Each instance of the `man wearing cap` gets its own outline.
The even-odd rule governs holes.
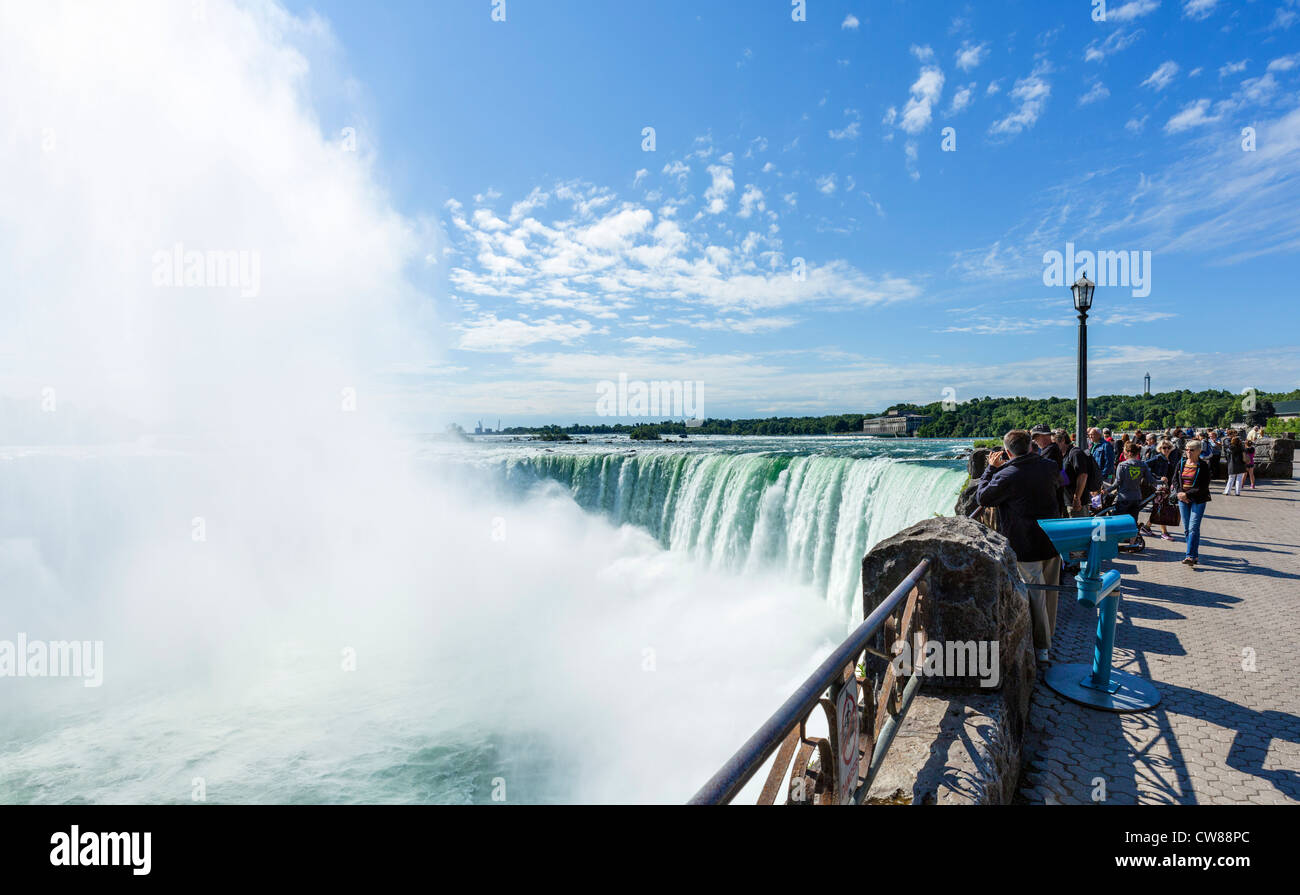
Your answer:
[[[1053,438],[1051,429],[1046,424],[1039,424],[1032,427],[1030,431],[1031,438],[1039,454],[1051,460],[1057,464],[1058,469],[1062,466],[1063,457]]]
[[[1037,424],[1030,431],[1030,435],[1035,447],[1036,452],[1041,456],[1052,461],[1056,465],[1058,472],[1056,493],[1059,515],[1066,516],[1066,498],[1064,489],[1065,481],[1060,474],[1064,464],[1064,456],[1057,444],[1051,429],[1044,424]]]

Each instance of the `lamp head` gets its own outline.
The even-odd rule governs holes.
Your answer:
[[[1096,284],[1089,280],[1084,272],[1076,283],[1071,286],[1075,309],[1082,313],[1086,313],[1091,307]]]

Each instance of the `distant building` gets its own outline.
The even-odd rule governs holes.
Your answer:
[[[931,416],[907,413],[900,413],[896,410],[889,410],[885,416],[863,419],[863,433],[869,435],[914,436],[921,426],[932,419]]]
[[[1151,378],[1149,372],[1144,376],[1144,396],[1150,396],[1151,392]]]
[[[1300,401],[1283,401],[1281,402],[1273,402],[1274,410],[1274,416],[1284,419],[1300,419]]]

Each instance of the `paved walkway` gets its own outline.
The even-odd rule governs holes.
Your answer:
[[[1257,491],[1224,497],[1216,486],[1203,523],[1199,567],[1182,566],[1183,542],[1148,538],[1144,554],[1120,556],[1114,565],[1124,576],[1113,666],[1155,681],[1162,695],[1161,703],[1149,712],[1118,714],[1088,709],[1059,697],[1039,680],[1032,701],[1018,802],[1078,804],[1103,800],[1116,804],[1300,803],[1300,480],[1261,482]],[[1061,662],[1091,662],[1096,612],[1082,609],[1070,595],[1062,594],[1052,657]]]

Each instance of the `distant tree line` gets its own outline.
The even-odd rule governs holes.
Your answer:
[[[1199,391],[1180,390],[1144,396],[1109,395],[1090,398],[1086,404],[1089,425],[1120,430],[1227,426],[1239,422],[1264,425],[1274,412],[1273,401],[1292,400],[1300,391],[1283,394],[1258,393],[1243,394],[1220,390]],[[973,399],[945,410],[941,402],[924,405],[901,405],[896,409],[933,416],[917,430],[922,437],[967,437],[1000,435],[1014,428],[1026,428],[1040,423],[1073,431],[1076,419],[1076,400],[1072,398],[1027,399],[986,397]]]
[[[763,436],[796,435],[818,435],[860,433],[865,415],[859,413],[816,417],[775,417],[767,419],[704,419],[701,425],[688,427],[684,422],[669,420],[657,423],[609,424],[574,424],[570,426],[514,427],[503,429],[503,435],[543,435],[548,433],[573,435],[632,434],[635,430],[642,439],[653,431],[656,435],[740,435]]]
[[[1251,395],[1219,390],[1197,391],[1181,390],[1145,396],[1111,395],[1088,399],[1088,424],[1120,430],[1224,426],[1239,422],[1264,425],[1273,414],[1273,401],[1300,400],[1300,390],[1287,393],[1257,392]],[[982,397],[944,408],[943,401],[926,404],[898,404],[886,409],[933,417],[918,430],[919,436],[960,438],[998,436],[1014,428],[1028,428],[1039,423],[1073,432],[1077,405],[1074,398],[1027,399]],[[634,435],[639,440],[667,435],[743,435],[752,436],[829,435],[861,433],[863,420],[886,414],[840,414],[816,417],[774,417],[762,419],[705,419],[700,426],[687,427],[682,421],[667,420],[657,423],[547,425],[539,427],[513,427],[504,429],[502,434],[539,436],[559,441],[561,436],[615,434]]]

